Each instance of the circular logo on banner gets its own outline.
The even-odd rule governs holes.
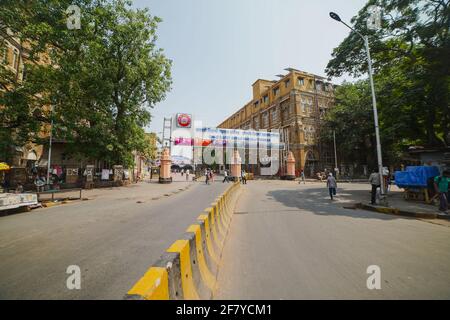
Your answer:
[[[179,127],[187,128],[191,127],[191,116],[188,114],[178,114],[177,117],[177,123]]]

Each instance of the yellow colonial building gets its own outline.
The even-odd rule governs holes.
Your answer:
[[[335,102],[334,95],[335,86],[323,77],[291,68],[286,68],[287,74],[278,76],[280,80],[270,80],[258,79],[253,85],[253,99],[220,124],[218,128],[252,130],[269,130],[278,129],[281,135],[281,141],[285,143],[286,147],[282,153],[280,174],[283,175],[284,165],[288,152],[292,151],[296,159],[296,170],[304,169],[307,176],[311,176],[325,167],[333,167],[334,158],[328,147],[321,145],[319,138],[321,120],[329,109],[333,107]],[[252,171],[258,171],[260,168],[248,168]]]
[[[26,67],[26,63],[29,62],[29,43],[24,43],[8,29],[0,32],[0,67],[4,68],[2,74],[5,77],[0,90],[5,90],[5,87],[16,86],[20,86],[25,79]],[[17,167],[25,167],[30,161],[34,162],[42,156],[43,146],[34,144],[30,142],[21,147],[16,147],[14,155],[11,161],[10,165]],[[42,54],[40,63],[49,63],[48,58]],[[44,129],[40,136],[46,136],[47,134]],[[12,79],[6,79],[6,77],[10,77]]]

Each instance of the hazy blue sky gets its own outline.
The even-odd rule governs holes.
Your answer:
[[[152,112],[154,117],[148,130],[156,132],[162,131],[163,118],[178,112],[191,113],[206,125],[215,126],[239,108],[252,99],[252,84],[257,78],[276,79],[276,75],[285,73],[284,68],[291,67],[324,76],[324,70],[331,56],[332,51],[345,37],[349,31],[346,27],[328,18],[329,11],[338,12],[342,18],[348,21],[361,9],[367,0],[134,0],[135,7],[148,7],[151,13],[163,19],[158,31],[158,45],[165,50],[167,57],[173,60],[173,86],[165,101],[158,104]],[[343,79],[333,79],[334,83],[341,83]]]

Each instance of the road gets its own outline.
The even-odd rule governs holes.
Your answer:
[[[227,185],[220,182],[207,186],[203,183],[192,183],[177,181],[170,185],[164,185],[144,183],[110,190],[97,190],[86,193],[92,200],[72,203],[15,215],[0,217],[0,299],[120,299],[169,246],[195,221],[197,216],[222,192],[226,189]],[[69,265],[78,265],[81,270],[81,290],[68,290],[66,286],[67,277],[66,270]],[[189,188],[173,195],[180,189]]]
[[[300,185],[294,182],[274,181],[251,182],[245,186],[235,213],[224,249],[215,297],[217,299],[429,299],[450,299],[450,228],[445,225],[438,225],[418,220],[358,210],[343,209],[343,205],[349,202],[348,193],[355,185],[343,184],[339,186],[338,200],[330,202],[323,184],[315,183]],[[378,265],[381,271],[381,290],[368,290],[366,283],[368,277],[367,268],[371,265]],[[359,185],[355,187],[369,190],[366,185]]]

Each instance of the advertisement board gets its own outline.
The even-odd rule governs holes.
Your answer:
[[[274,149],[284,149],[284,144],[280,143],[280,134],[277,132],[255,131],[249,130],[225,129],[213,128],[203,128],[199,127],[194,129],[194,136],[174,136],[173,141],[175,146],[186,146],[205,147],[209,146],[222,147],[231,147],[253,149],[261,148]]]

